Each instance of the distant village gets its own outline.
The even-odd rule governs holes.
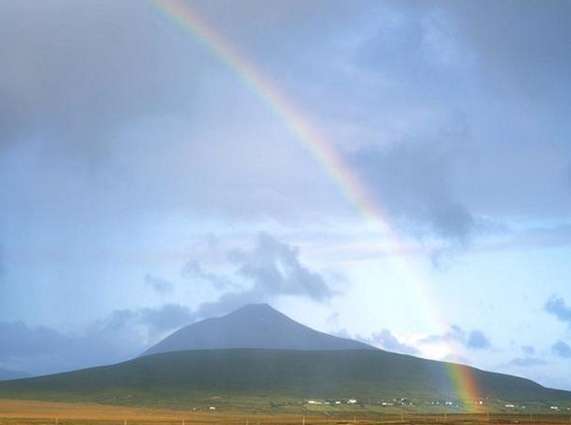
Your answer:
[[[325,400],[311,399],[305,400],[304,404],[309,407],[314,406],[329,406],[333,407],[350,406],[360,407],[371,406],[406,408],[431,406],[437,408],[439,407],[447,409],[464,409],[472,406],[481,407],[483,410],[487,404],[494,407],[495,409],[499,408],[508,411],[526,411],[529,407],[525,404],[507,403],[498,401],[491,403],[487,403],[483,400],[474,400],[470,402],[455,400],[443,400],[413,401],[407,398],[394,398],[387,400],[362,400],[355,398],[347,399],[329,399]],[[550,405],[542,403],[533,406],[534,411],[540,408],[554,412],[571,412],[571,407],[560,406],[555,404]]]

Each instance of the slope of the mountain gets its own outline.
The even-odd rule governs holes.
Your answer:
[[[308,328],[292,320],[268,306],[250,305],[220,318],[205,320],[181,329],[150,349],[141,357],[119,364],[42,377],[0,382],[0,398],[19,398],[70,401],[91,401],[103,403],[189,406],[218,400],[234,406],[237,400],[279,401],[285,400],[299,402],[307,398],[376,400],[391,398],[406,398],[420,400],[460,399],[459,394],[468,394],[473,399],[537,402],[563,402],[571,408],[571,392],[548,389],[527,379],[482,371],[478,369],[383,351],[358,342],[335,337]],[[463,377],[460,381],[451,379],[452,367],[456,377]]]
[[[333,350],[372,349],[376,348],[363,343],[330,335],[316,331],[293,320],[266,304],[251,304],[222,317],[203,320],[180,329],[146,351],[144,355],[176,351],[204,349],[222,349],[245,348],[303,350]]]
[[[420,400],[458,399],[458,393],[449,376],[450,364],[377,350],[302,351],[295,350],[229,349],[225,350],[196,350],[165,353],[141,357],[124,363],[61,374],[0,383],[0,398],[21,398],[59,400],[77,400],[114,403],[189,405],[215,399],[227,403],[240,398],[263,399],[266,404],[270,400],[341,399],[375,400],[399,397]],[[472,396],[488,399],[534,402],[571,402],[571,392],[552,390],[526,379],[482,371],[464,366],[463,376],[471,375],[471,385],[479,390],[479,394]]]
[[[3,369],[0,368],[0,381],[5,380],[10,380],[24,378],[28,377],[29,375],[23,372],[15,371],[11,370]]]

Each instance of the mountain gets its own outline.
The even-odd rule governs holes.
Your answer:
[[[357,399],[367,404],[368,408],[375,409],[369,400],[409,399],[426,409],[434,408],[429,402],[439,400],[463,400],[472,404],[478,399],[486,400],[486,409],[503,407],[505,402],[525,402],[529,409],[539,406],[548,410],[553,403],[571,408],[571,392],[549,389],[527,379],[484,371],[466,366],[429,360],[385,351],[357,342],[328,335],[303,326],[266,305],[250,305],[222,317],[205,320],[179,330],[137,358],[118,364],[47,376],[0,382],[0,398],[10,398],[183,407],[216,405],[235,409],[277,405],[300,409],[306,399]],[[469,388],[468,400],[457,394],[465,394]]]
[[[0,381],[5,380],[10,380],[24,378],[29,376],[29,375],[23,372],[16,371],[3,369],[0,368]]]
[[[271,402],[299,402],[309,399],[336,399],[379,400],[405,397],[414,400],[454,400],[459,397],[449,375],[450,364],[377,350],[345,350],[321,351],[243,349],[181,351],[144,356],[119,364],[54,375],[0,383],[0,398],[21,398],[66,401],[90,401],[103,403],[182,407],[213,404],[236,407],[243,403],[267,405]],[[471,384],[479,389],[479,394],[473,396],[489,400],[523,401],[527,403],[548,402],[571,402],[571,392],[547,389],[527,379],[487,372],[464,366],[461,374],[471,376]]]
[[[363,343],[330,335],[316,331],[293,320],[266,304],[250,304],[222,317],[207,319],[187,326],[177,331],[146,351],[143,355],[185,350],[251,348],[284,350],[304,350],[308,351],[323,350],[333,350],[376,349]]]

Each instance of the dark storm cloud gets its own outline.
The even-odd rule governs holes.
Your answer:
[[[552,346],[552,352],[558,356],[565,359],[570,359],[571,357],[571,346],[563,341],[559,340]]]
[[[571,307],[568,307],[564,299],[558,296],[554,295],[546,302],[544,307],[546,312],[554,316],[560,321],[565,323],[571,326]]]

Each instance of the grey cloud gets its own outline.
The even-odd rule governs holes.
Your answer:
[[[475,102],[490,103],[481,80],[460,79],[452,66],[468,61],[462,51],[481,58],[477,64],[489,64],[507,74],[535,65],[543,76],[556,72],[567,82],[569,73],[560,72],[555,65],[566,66],[566,51],[559,40],[569,32],[563,25],[544,25],[558,16],[554,8],[513,7],[486,3],[486,13],[472,6],[445,2],[436,6],[402,2],[361,2],[357,7],[343,2],[287,5],[279,2],[269,8],[256,0],[239,6],[227,1],[192,4],[207,15],[215,27],[235,41],[303,104],[305,92],[318,93],[314,119],[328,126],[333,116],[335,123],[362,129],[363,137],[351,138],[350,150],[376,139],[378,127],[398,128],[381,141],[411,146],[378,152],[374,147],[358,156],[355,164],[381,201],[413,233],[422,228],[463,247],[480,230],[483,217],[498,218],[496,212],[524,211],[532,215],[542,208],[567,212],[569,203],[569,148],[537,142],[520,141],[520,130],[504,134],[506,117],[514,113],[507,108],[489,126]],[[206,210],[241,218],[256,214],[278,216],[304,209],[335,215],[340,207],[328,181],[305,197],[306,175],[292,176],[288,168],[273,167],[271,151],[259,151],[266,133],[258,127],[243,133],[249,121],[266,122],[263,110],[244,117],[239,114],[257,104],[210,55],[195,44],[194,40],[147,3],[90,0],[79,6],[68,0],[47,0],[40,6],[31,0],[3,4],[0,21],[8,64],[0,81],[0,93],[7,92],[1,105],[7,139],[19,140],[30,131],[41,135],[41,141],[27,149],[27,156],[49,159],[27,163],[15,153],[8,163],[27,164],[25,175],[14,177],[13,169],[0,177],[18,180],[18,190],[2,203],[19,205],[18,211],[29,206],[21,193],[36,190],[42,203],[50,202],[60,217],[75,208],[58,209],[72,200],[86,213],[98,205],[119,209],[122,217],[144,209]],[[505,17],[513,15],[515,24],[499,45],[481,29],[489,27],[492,33],[505,34]],[[360,67],[377,68],[373,78],[357,78],[343,71]],[[488,128],[506,143],[501,146],[478,133],[478,129]],[[331,101],[332,96],[346,97],[345,86],[361,94],[347,102]],[[520,50],[533,22],[534,50]],[[355,115],[330,115],[329,104],[341,106]],[[560,137],[567,133],[558,120],[547,127]],[[27,175],[31,171],[48,176],[40,187]],[[532,65],[533,52],[548,56],[552,60]],[[543,35],[553,42],[544,49],[538,50]],[[217,101],[229,103],[222,117]],[[432,110],[445,117],[432,123]],[[282,133],[284,129],[271,127],[267,134]],[[533,180],[521,173],[534,168]],[[369,162],[360,158],[371,151],[373,156]],[[523,147],[514,153],[512,139]],[[505,56],[496,55],[496,47],[505,49]],[[395,160],[390,175],[382,172]],[[472,15],[486,24],[476,27]],[[255,26],[250,19],[254,9],[257,17]],[[520,98],[505,96],[520,106]],[[362,52],[355,57],[354,51],[360,43]],[[534,12],[539,14],[542,22],[533,21]],[[297,78],[296,70],[309,78]]]
[[[559,340],[552,347],[552,349],[553,353],[562,358],[568,359],[571,358],[571,346],[563,341]]]
[[[364,147],[350,155],[350,161],[364,183],[390,216],[399,224],[401,229],[422,238],[426,235],[434,236],[450,243],[443,248],[462,248],[468,246],[474,238],[500,234],[514,246],[525,244],[569,244],[568,224],[561,224],[565,209],[571,205],[571,196],[565,170],[571,151],[567,145],[546,145],[536,141],[524,141],[514,155],[511,145],[499,145],[491,141],[476,141],[472,131],[456,131],[438,136],[426,136],[429,140],[418,140],[410,136],[381,148]],[[553,229],[543,228],[513,232],[503,223],[518,211],[528,218],[549,217],[554,224]],[[532,165],[535,172],[529,172]]]
[[[524,90],[535,96],[552,95],[557,86],[556,81],[568,81],[569,73],[571,69],[571,59],[565,54],[566,44],[571,37],[571,30],[561,17],[571,13],[571,5],[567,2],[562,2],[551,0],[539,3],[530,2],[522,4],[505,1],[486,0],[478,3],[448,1],[445,7],[451,18],[455,20],[458,27],[463,30],[457,33],[470,46],[475,49],[486,67],[486,71],[496,78],[498,85],[510,86],[518,90]],[[488,49],[491,44],[495,49]],[[505,29],[509,22],[509,30]]]
[[[238,274],[254,283],[254,288],[264,288],[269,294],[300,295],[306,296],[316,301],[323,301],[331,297],[333,293],[321,275],[311,270],[299,261],[299,249],[281,242],[268,234],[262,233],[258,235],[256,246],[253,251],[247,251],[237,250],[231,253],[231,260],[239,265]]]
[[[149,308],[147,307],[134,310],[125,309],[121,310],[116,310],[106,319],[97,323],[96,326],[104,331],[111,330],[115,331],[124,330],[128,330],[132,327],[142,326],[145,330],[147,334],[147,339],[153,340],[162,335],[166,332],[188,324],[195,320],[196,316],[188,307],[177,304],[165,304],[158,308]]]
[[[3,250],[2,243],[0,243],[0,287],[1,287],[3,283],[4,271],[4,265]]]
[[[479,350],[480,349],[488,349],[491,347],[491,343],[487,337],[482,331],[478,330],[473,330],[475,331],[471,331],[466,342],[467,347],[473,349]]]
[[[217,290],[227,290],[232,288],[236,288],[236,283],[228,276],[211,272],[205,270],[201,263],[195,260],[190,260],[184,267],[182,273],[185,278],[202,280],[208,283]]]
[[[474,238],[492,229],[483,222],[503,223],[515,215],[530,219],[542,217],[564,222],[571,201],[569,179],[570,144],[566,143],[570,128],[563,117],[569,115],[569,102],[560,87],[571,87],[571,64],[563,40],[571,40],[571,31],[559,18],[570,6],[550,1],[546,8],[530,3],[519,9],[513,2],[486,2],[457,2],[424,3],[418,2],[390,2],[383,4],[382,19],[372,37],[365,37],[357,63],[367,69],[367,81],[372,81],[369,92],[359,94],[358,101],[364,106],[359,119],[377,132],[368,144],[351,155],[352,162],[381,205],[409,232],[428,232],[453,242],[454,248],[465,246]],[[521,119],[522,116],[542,117],[538,121]],[[507,118],[513,124],[508,127],[504,126]]]
[[[157,308],[144,308],[133,310],[116,310],[103,319],[96,321],[80,332],[72,333],[64,333],[55,329],[46,327],[32,327],[20,322],[0,322],[0,365],[9,369],[22,370],[37,374],[50,373],[118,362],[140,354],[149,343],[154,342],[167,333],[195,321],[195,315],[186,307],[174,304],[166,304]]]
[[[466,240],[475,227],[475,220],[469,212],[461,205],[453,203],[434,210],[431,214],[430,220],[441,235],[446,238],[452,237],[453,238],[457,237],[461,240]]]
[[[358,340],[370,345],[376,346],[389,351],[412,355],[416,355],[420,353],[416,347],[403,343],[388,329],[383,329],[377,332],[372,333],[370,336],[355,335],[350,333],[347,329],[341,328],[331,334],[333,334],[341,338]]]
[[[0,325],[0,359],[4,359],[12,357],[16,357],[33,353],[40,353],[55,347],[67,346],[68,338],[54,330],[46,327],[42,327],[30,328],[21,322],[2,322]]]
[[[560,321],[566,323],[571,327],[571,307],[567,306],[564,299],[555,295],[553,295],[546,303],[544,307],[545,311],[550,314],[556,317]]]
[[[233,273],[229,275],[220,275],[204,271],[202,267],[198,267],[198,276],[212,283],[214,287],[231,287],[240,288],[222,294],[218,300],[200,305],[197,313],[201,316],[208,316],[224,313],[248,303],[268,302],[279,296],[286,295],[301,296],[317,302],[322,302],[332,298],[334,292],[319,273],[312,271],[300,261],[298,249],[290,246],[265,233],[261,233],[257,236],[254,247],[250,250],[236,249],[227,252],[228,261],[235,267]],[[193,263],[192,269],[196,273],[197,265]],[[246,281],[246,286],[239,283]]]
[[[466,334],[464,330],[460,327],[456,325],[452,325],[446,333],[439,335],[430,335],[418,341],[422,344],[426,343],[427,344],[443,342],[464,342],[466,338]]]
[[[426,2],[388,2],[396,16],[400,17],[394,25],[398,38],[387,39],[383,31],[379,31],[376,47],[386,41],[387,46],[401,46],[409,52],[417,52],[416,57],[409,57],[405,64],[417,64],[434,56],[439,57],[446,65],[465,65],[467,61],[479,75],[479,82],[504,95],[514,95],[517,90],[535,98],[559,102],[563,99],[555,95],[560,81],[568,82],[571,61],[566,53],[566,43],[571,37],[571,30],[561,17],[571,13],[571,8],[568,3],[551,0],[545,2],[520,4],[516,2],[487,0],[475,2],[447,0],[437,4]]]
[[[532,356],[534,355],[536,350],[535,349],[533,346],[525,345],[526,346],[522,346],[521,348],[524,354],[528,356]]]
[[[169,293],[173,291],[174,287],[173,283],[161,278],[157,277],[147,274],[144,279],[145,284],[151,288],[156,292],[162,295]]]
[[[513,359],[505,365],[508,366],[523,368],[532,367],[546,365],[547,363],[545,360],[537,357],[519,357]]]
[[[2,45],[4,67],[0,83],[2,133],[0,139],[1,143],[14,142],[24,136],[51,138],[66,143],[69,154],[86,154],[92,160],[105,153],[106,145],[101,143],[101,137],[126,121],[170,107],[182,101],[184,89],[179,94],[169,82],[174,78],[184,82],[182,71],[188,67],[160,45],[174,41],[173,33],[149,5],[129,0],[121,2],[88,0],[80,5],[72,1],[62,0],[47,0],[40,3],[24,0],[19,2],[3,4],[0,16],[0,26],[3,30]],[[174,65],[168,67],[166,60]]]
[[[282,295],[299,296],[318,302],[324,302],[336,293],[330,288],[322,276],[302,263],[299,257],[299,251],[267,234],[258,234],[251,249],[230,249],[226,251],[227,264],[233,271],[227,275],[214,273],[206,270],[195,262],[185,265],[184,276],[194,282],[198,279],[222,292],[214,301],[201,303],[195,310],[179,304],[165,304],[158,307],[149,307],[115,310],[102,319],[90,324],[82,331],[72,334],[64,333],[52,328],[27,326],[23,323],[0,323],[0,365],[5,368],[24,370],[34,373],[45,373],[117,362],[139,354],[149,345],[170,332],[203,318],[223,314],[249,303],[268,302]],[[146,284],[161,292],[172,288],[162,280],[147,274]]]
[[[494,242],[490,244],[484,244],[480,249],[487,250],[525,249],[531,249],[539,247],[559,247],[566,246],[571,244],[571,227],[567,224],[562,224],[548,227],[537,227],[516,231],[506,229],[505,235],[506,237]]]
[[[410,2],[393,3],[391,8],[386,1],[379,13],[383,18],[376,31],[363,42],[358,50],[357,62],[368,68],[370,72],[381,74],[393,84],[402,87],[419,88],[425,96],[434,97],[434,86],[444,84],[446,76],[457,75],[457,69],[466,70],[473,60],[469,49],[463,49],[456,39],[456,29],[441,7],[410,7]],[[424,87],[418,87],[421,80],[428,82]]]
[[[370,338],[368,338],[364,341],[376,345],[387,350],[407,354],[414,355],[419,354],[419,350],[413,346],[400,342],[397,337],[392,334],[388,329],[384,329],[380,331],[373,333]]]
[[[468,333],[458,325],[452,325],[446,333],[439,335],[431,335],[420,340],[419,344],[430,344],[443,342],[456,343],[460,344],[471,350],[489,350],[492,346],[488,337],[480,330],[473,330]]]
[[[25,370],[34,374],[44,374],[103,364],[124,359],[132,353],[118,347],[117,342],[118,333],[108,329],[105,333],[95,327],[78,335],[70,335],[62,333],[54,329],[43,327],[30,327],[21,323],[4,323],[0,324],[0,334],[3,340],[0,346],[0,364],[7,368],[15,370]],[[126,347],[137,339],[122,338],[121,344]]]
[[[367,148],[353,155],[352,162],[364,180],[374,191],[379,201],[396,217],[431,232],[443,238],[448,238],[462,244],[467,242],[476,228],[477,219],[455,198],[451,182],[452,176],[451,161],[455,154],[453,148],[444,144],[412,144],[402,143],[382,150]]]
[[[309,198],[303,190],[308,174],[317,175],[313,182],[326,188],[330,183],[310,167],[301,167],[295,179],[290,175],[288,162],[309,165],[313,164],[288,130],[216,55],[197,42],[197,38],[160,12],[153,2],[98,0],[87,0],[80,5],[71,0],[47,0],[38,4],[31,0],[0,5],[1,50],[4,65],[0,80],[0,180],[11,181],[10,189],[1,193],[0,200],[13,213],[5,218],[7,227],[27,227],[25,221],[62,222],[70,226],[99,226],[140,217],[143,210],[151,214],[176,211],[199,215],[203,212],[245,220],[254,217],[304,215],[304,209],[286,208],[293,203],[311,209],[320,208],[320,202],[337,204],[337,195],[321,189]],[[41,218],[20,211],[31,209],[28,195],[34,199],[34,211],[42,211]],[[251,20],[243,15],[233,26],[247,25]],[[235,11],[248,9],[234,6]],[[52,222],[46,228],[56,228]],[[208,9],[208,5],[195,6]]]

